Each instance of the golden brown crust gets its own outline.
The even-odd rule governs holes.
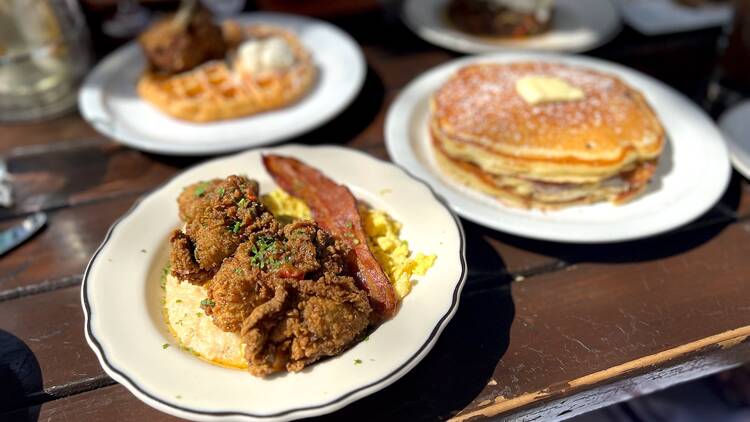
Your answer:
[[[295,102],[307,93],[314,84],[317,72],[311,57],[305,48],[295,36],[287,31],[275,27],[263,25],[256,25],[243,28],[245,38],[254,37],[279,36],[285,39],[292,47],[295,57],[295,64],[288,70],[256,76],[247,74],[240,71],[235,73],[224,61],[210,61],[190,71],[171,76],[158,74],[147,69],[139,80],[137,88],[139,95],[162,111],[176,118],[196,122],[206,122],[241,117],[283,107]],[[236,45],[238,35],[236,25],[225,26],[232,31],[227,33],[228,43]]]
[[[655,115],[641,94],[614,76],[590,70],[554,63],[525,62],[504,64],[483,63],[466,66],[460,70],[436,92],[432,99],[431,131],[441,140],[446,152],[453,158],[470,162],[493,174],[524,174],[534,179],[552,182],[591,182],[616,175],[640,162],[657,158],[663,148],[664,132]],[[515,91],[515,83],[519,78],[530,75],[544,75],[559,78],[584,91],[584,100],[530,105]]]

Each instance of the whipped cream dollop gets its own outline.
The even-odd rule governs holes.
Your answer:
[[[275,36],[259,39],[251,39],[242,43],[238,49],[237,55],[239,64],[243,69],[251,73],[261,73],[286,70],[294,64],[295,58],[292,48],[288,42],[281,37]]]

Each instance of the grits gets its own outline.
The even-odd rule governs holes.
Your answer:
[[[247,365],[244,356],[244,347],[238,334],[225,332],[216,326],[211,318],[203,313],[199,303],[207,297],[206,288],[175,279],[171,274],[167,274],[163,282],[165,291],[164,306],[165,319],[169,328],[181,347],[202,358],[217,364],[245,369]],[[418,253],[412,258],[407,241],[399,238],[401,224],[393,219],[385,212],[361,207],[360,213],[370,249],[393,285],[398,297],[401,301],[410,291],[414,282],[411,276],[422,275],[434,264],[436,256]],[[311,219],[310,210],[304,202],[287,194],[279,188],[259,198],[269,211],[282,221],[294,219]]]
[[[165,281],[165,307],[164,312],[167,324],[174,337],[178,340],[180,347],[194,354],[211,362],[233,367],[246,368],[247,363],[243,355],[243,347],[238,334],[225,332],[216,326],[211,318],[203,313],[200,302],[207,297],[206,289],[201,286],[194,285],[186,281],[181,282],[169,273]]]

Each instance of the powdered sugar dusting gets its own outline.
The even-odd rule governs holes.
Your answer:
[[[610,149],[614,146],[626,147],[633,140],[648,138],[647,134],[658,130],[656,121],[648,107],[644,107],[640,95],[616,77],[591,70],[554,63],[532,62],[521,62],[508,64],[482,63],[463,67],[435,93],[435,115],[444,131],[495,144],[510,144],[516,149],[543,147],[569,151],[579,150],[589,152],[596,148]],[[526,102],[515,90],[516,83],[520,78],[532,75],[546,76],[560,79],[585,92],[582,100],[544,103],[533,105]]]

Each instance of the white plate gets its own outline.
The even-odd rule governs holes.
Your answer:
[[[744,176],[750,179],[750,100],[746,100],[741,103],[731,108],[722,114],[719,120],[719,124],[726,138],[734,167]]]
[[[689,7],[678,4],[673,0],[618,0],[623,19],[631,26],[639,32],[646,35],[658,35],[689,31],[721,26],[730,23],[733,15],[733,7],[731,2],[712,4],[708,3],[698,7]]]
[[[456,60],[437,67],[416,78],[401,93],[389,110],[385,126],[386,144],[390,155],[394,161],[428,183],[445,198],[459,214],[480,224],[516,235],[545,240],[585,243],[613,242],[641,238],[670,230],[695,219],[711,207],[725,191],[730,175],[728,156],[721,133],[705,113],[689,100],[661,82],[636,71],[613,63],[586,57],[532,53],[505,53]],[[654,179],[645,193],[634,201],[620,206],[602,203],[546,212],[506,207],[490,197],[469,189],[444,176],[435,162],[427,128],[428,116],[428,98],[459,68],[473,62],[508,62],[529,60],[562,63],[590,68],[616,75],[643,93],[660,119],[667,133],[667,141]]]
[[[103,243],[94,255],[84,275],[82,299],[86,320],[86,337],[105,371],[147,404],[176,416],[198,420],[285,420],[325,414],[381,389],[392,383],[411,369],[427,354],[456,310],[466,274],[463,231],[457,219],[427,185],[395,166],[358,152],[338,147],[285,146],[273,149],[251,151],[201,164],[181,174],[143,198],[111,228]],[[160,273],[168,258],[168,236],[178,225],[176,198],[185,185],[201,180],[241,173],[259,181],[262,193],[275,187],[259,159],[264,151],[297,157],[322,170],[333,179],[346,184],[356,196],[385,211],[403,224],[402,235],[412,250],[438,255],[434,265],[405,299],[397,315],[377,328],[369,337],[341,355],[315,364],[304,371],[260,380],[241,370],[224,368],[207,363],[176,347],[162,348],[162,344],[174,342],[161,316]],[[360,359],[362,363],[355,366],[354,359]]]
[[[513,50],[528,50],[570,52],[580,52],[590,50],[605,43],[614,37],[621,30],[621,22],[617,9],[611,0],[556,0],[552,24],[550,29],[547,33],[522,39],[513,39],[476,36],[464,32],[448,23],[445,10],[449,0],[407,0],[404,5],[403,12],[404,21],[415,33],[428,42],[454,51],[466,53],[484,53]]]
[[[79,95],[79,107],[84,118],[100,132],[124,144],[147,151],[179,155],[214,154],[278,142],[306,132],[329,120],[343,110],[355,97],[363,84],[366,71],[363,55],[355,41],[346,33],[332,25],[316,19],[282,14],[260,12],[239,16],[238,20],[245,24],[264,23],[280,26],[294,32],[311,53],[318,72],[318,78],[311,91],[298,102],[282,109],[230,120],[206,123],[190,123],[170,117],[140,98],[136,91],[136,84],[146,62],[137,43],[132,42],[115,51],[97,65],[84,82]]]

